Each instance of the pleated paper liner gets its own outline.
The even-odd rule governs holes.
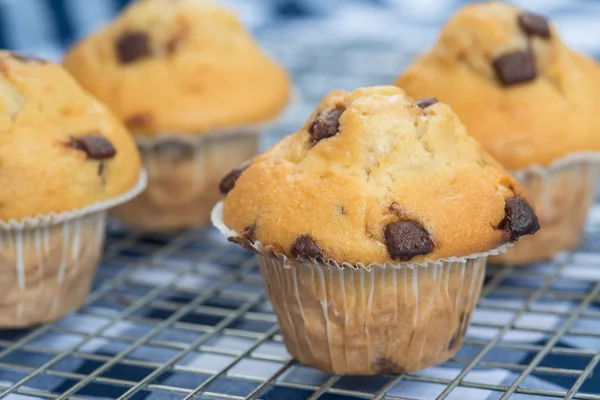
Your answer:
[[[142,172],[136,186],[128,192],[114,198],[74,210],[25,218],[21,220],[0,221],[0,313],[0,328],[17,328],[31,326],[58,319],[81,306],[88,294],[101,254],[105,234],[106,210],[130,200],[142,192],[146,185],[146,173]]]
[[[595,199],[597,181],[600,169],[600,153],[589,152],[573,154],[556,161],[547,167],[535,166],[521,170],[512,172],[524,187],[528,193],[540,222],[541,228],[535,235],[521,238],[512,249],[501,255],[491,258],[490,263],[497,264],[511,264],[522,265],[550,259],[558,253],[574,249],[580,241],[588,212]]]
[[[326,262],[289,260],[285,255],[274,253],[273,248],[257,242],[250,246],[257,255],[264,284],[275,310],[283,339],[288,350],[299,362],[331,373],[357,375],[394,374],[418,370],[444,362],[453,356],[462,345],[474,309],[479,298],[488,256],[497,255],[511,245],[506,245],[483,253],[419,263],[351,264],[330,260]],[[212,222],[226,238],[240,236],[229,228],[222,221],[223,203],[219,202],[212,211]]]

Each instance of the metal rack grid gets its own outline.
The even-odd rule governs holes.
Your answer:
[[[146,236],[112,227],[108,236],[105,255],[92,292],[82,310],[60,321],[31,330],[0,332],[0,398],[86,399],[91,398],[161,399],[325,399],[468,399],[543,398],[600,399],[600,214],[594,212],[579,251],[562,255],[553,261],[528,268],[490,269],[466,342],[455,358],[439,367],[400,376],[356,377],[333,376],[297,364],[287,353],[278,332],[275,316],[262,288],[259,272],[254,256],[226,242],[212,229],[182,232],[178,234]],[[344,49],[297,43],[290,49],[286,38],[280,38],[270,46],[292,71],[304,100],[274,134],[294,130],[322,95],[333,87],[350,88],[361,85],[388,83],[412,55],[371,43],[366,47],[353,44]],[[336,54],[337,63],[332,65],[330,54]]]

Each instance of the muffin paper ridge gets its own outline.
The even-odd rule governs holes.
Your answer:
[[[506,252],[508,248],[512,247],[513,243],[508,243],[486,252],[475,253],[461,257],[454,257],[444,258],[432,261],[395,263],[387,262],[383,264],[373,263],[367,264],[361,263],[353,264],[346,262],[339,263],[333,259],[327,260],[324,264],[342,269],[349,268],[354,270],[363,269],[369,271],[375,268],[385,268],[397,269],[408,268],[412,269],[433,266],[441,266],[447,263],[466,263],[470,260],[497,255]],[[222,218],[224,202],[223,199],[214,206],[211,214],[211,220],[214,226],[227,238],[242,238],[238,233],[226,226]],[[294,261],[290,259],[285,255],[280,253],[276,253],[271,245],[263,246],[258,240],[250,245],[256,253],[278,259],[288,268],[293,267]],[[315,264],[323,264],[314,260],[311,261]],[[307,262],[305,260],[300,262]]]
[[[570,166],[574,164],[583,162],[588,163],[596,163],[600,164],[600,151],[585,151],[583,152],[571,153],[559,159],[555,160],[550,164],[546,166],[535,164],[524,168],[508,171],[519,179],[525,175],[528,174],[534,173],[538,175],[548,175],[557,170]]]
[[[53,212],[46,214],[40,214],[33,217],[26,217],[19,220],[13,219],[6,221],[0,221],[0,231],[13,231],[29,229],[42,228],[58,224],[111,208],[126,202],[134,198],[142,192],[147,187],[147,175],[145,170],[141,170],[137,183],[132,189],[120,195],[107,200],[101,201],[76,209],[57,213]]]

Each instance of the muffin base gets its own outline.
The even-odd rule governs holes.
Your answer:
[[[514,246],[505,253],[490,259],[491,264],[507,264],[522,265],[550,259],[558,253],[574,249],[578,244],[581,238],[588,211],[595,198],[595,191],[600,168],[597,160],[592,157],[580,159],[575,157],[552,168],[532,168],[515,173],[516,177],[526,189],[533,204],[541,226],[541,230],[534,235],[521,238]]]
[[[210,214],[212,207],[220,200],[219,182],[229,172],[257,154],[259,145],[259,133],[247,132],[207,135],[194,142],[177,138],[152,142],[140,142],[140,149],[142,154],[144,166],[148,173],[148,187],[141,195],[132,201],[112,210],[110,214],[131,226],[144,231],[155,232],[169,231],[201,226],[210,222]]]
[[[379,268],[354,270],[307,262],[286,269],[282,261],[265,255],[258,255],[259,263],[265,286],[275,310],[285,345],[294,358],[302,363],[331,373],[357,375],[396,374],[418,370],[444,362],[453,356],[463,344],[468,325],[480,294],[486,263],[485,257],[469,260],[465,263],[451,262],[427,267]]]

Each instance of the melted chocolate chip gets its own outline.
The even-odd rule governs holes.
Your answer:
[[[307,235],[303,235],[298,238],[293,244],[290,251],[292,256],[296,258],[299,258],[303,256],[307,256],[313,258],[319,258],[324,259],[325,255],[323,251],[311,237]]]
[[[139,113],[130,116],[125,119],[125,123],[127,127],[131,130],[143,130],[148,128],[152,121],[152,115],[143,113]]]
[[[309,128],[309,132],[311,135],[313,144],[318,142],[321,140],[335,136],[339,131],[339,120],[345,109],[341,107],[339,107],[332,110],[321,112]]]
[[[434,247],[433,242],[430,237],[428,232],[417,222],[413,221],[401,221],[399,222],[393,222],[387,225],[384,233],[386,245],[389,253],[394,260],[407,261],[418,255],[423,255],[431,253]]]
[[[437,98],[433,97],[431,98],[424,98],[416,101],[415,104],[421,108],[422,109],[424,109],[428,107],[437,103],[439,103],[438,102]]]
[[[146,33],[141,31],[131,31],[123,34],[115,41],[115,48],[118,59],[121,64],[129,64],[151,56],[150,39]]]
[[[256,224],[253,224],[243,229],[242,234],[243,237],[250,242],[253,243],[256,241]]]
[[[534,211],[527,201],[520,197],[506,199],[505,206],[505,217],[498,227],[500,229],[509,233],[511,241],[514,241],[525,235],[533,234],[541,228],[537,217]]]
[[[518,22],[520,27],[527,35],[534,36],[538,36],[542,38],[546,39],[550,38],[551,34],[550,27],[547,19],[540,15],[532,13],[524,13],[518,16]]]
[[[379,374],[389,375],[402,374],[406,372],[389,358],[380,358],[375,362],[373,366],[376,373]]]
[[[229,193],[234,187],[236,182],[242,174],[251,164],[247,164],[237,168],[233,170],[224,177],[220,182],[219,187],[221,194],[225,195]]]
[[[113,158],[116,154],[116,150],[110,141],[101,135],[93,134],[87,135],[72,139],[70,143],[71,147],[77,150],[84,151],[89,159],[100,160]]]
[[[537,74],[536,69],[536,64],[534,54],[530,51],[516,51],[516,52],[505,54],[497,58],[493,63],[493,67],[500,82],[505,86],[509,86],[534,80]]]

